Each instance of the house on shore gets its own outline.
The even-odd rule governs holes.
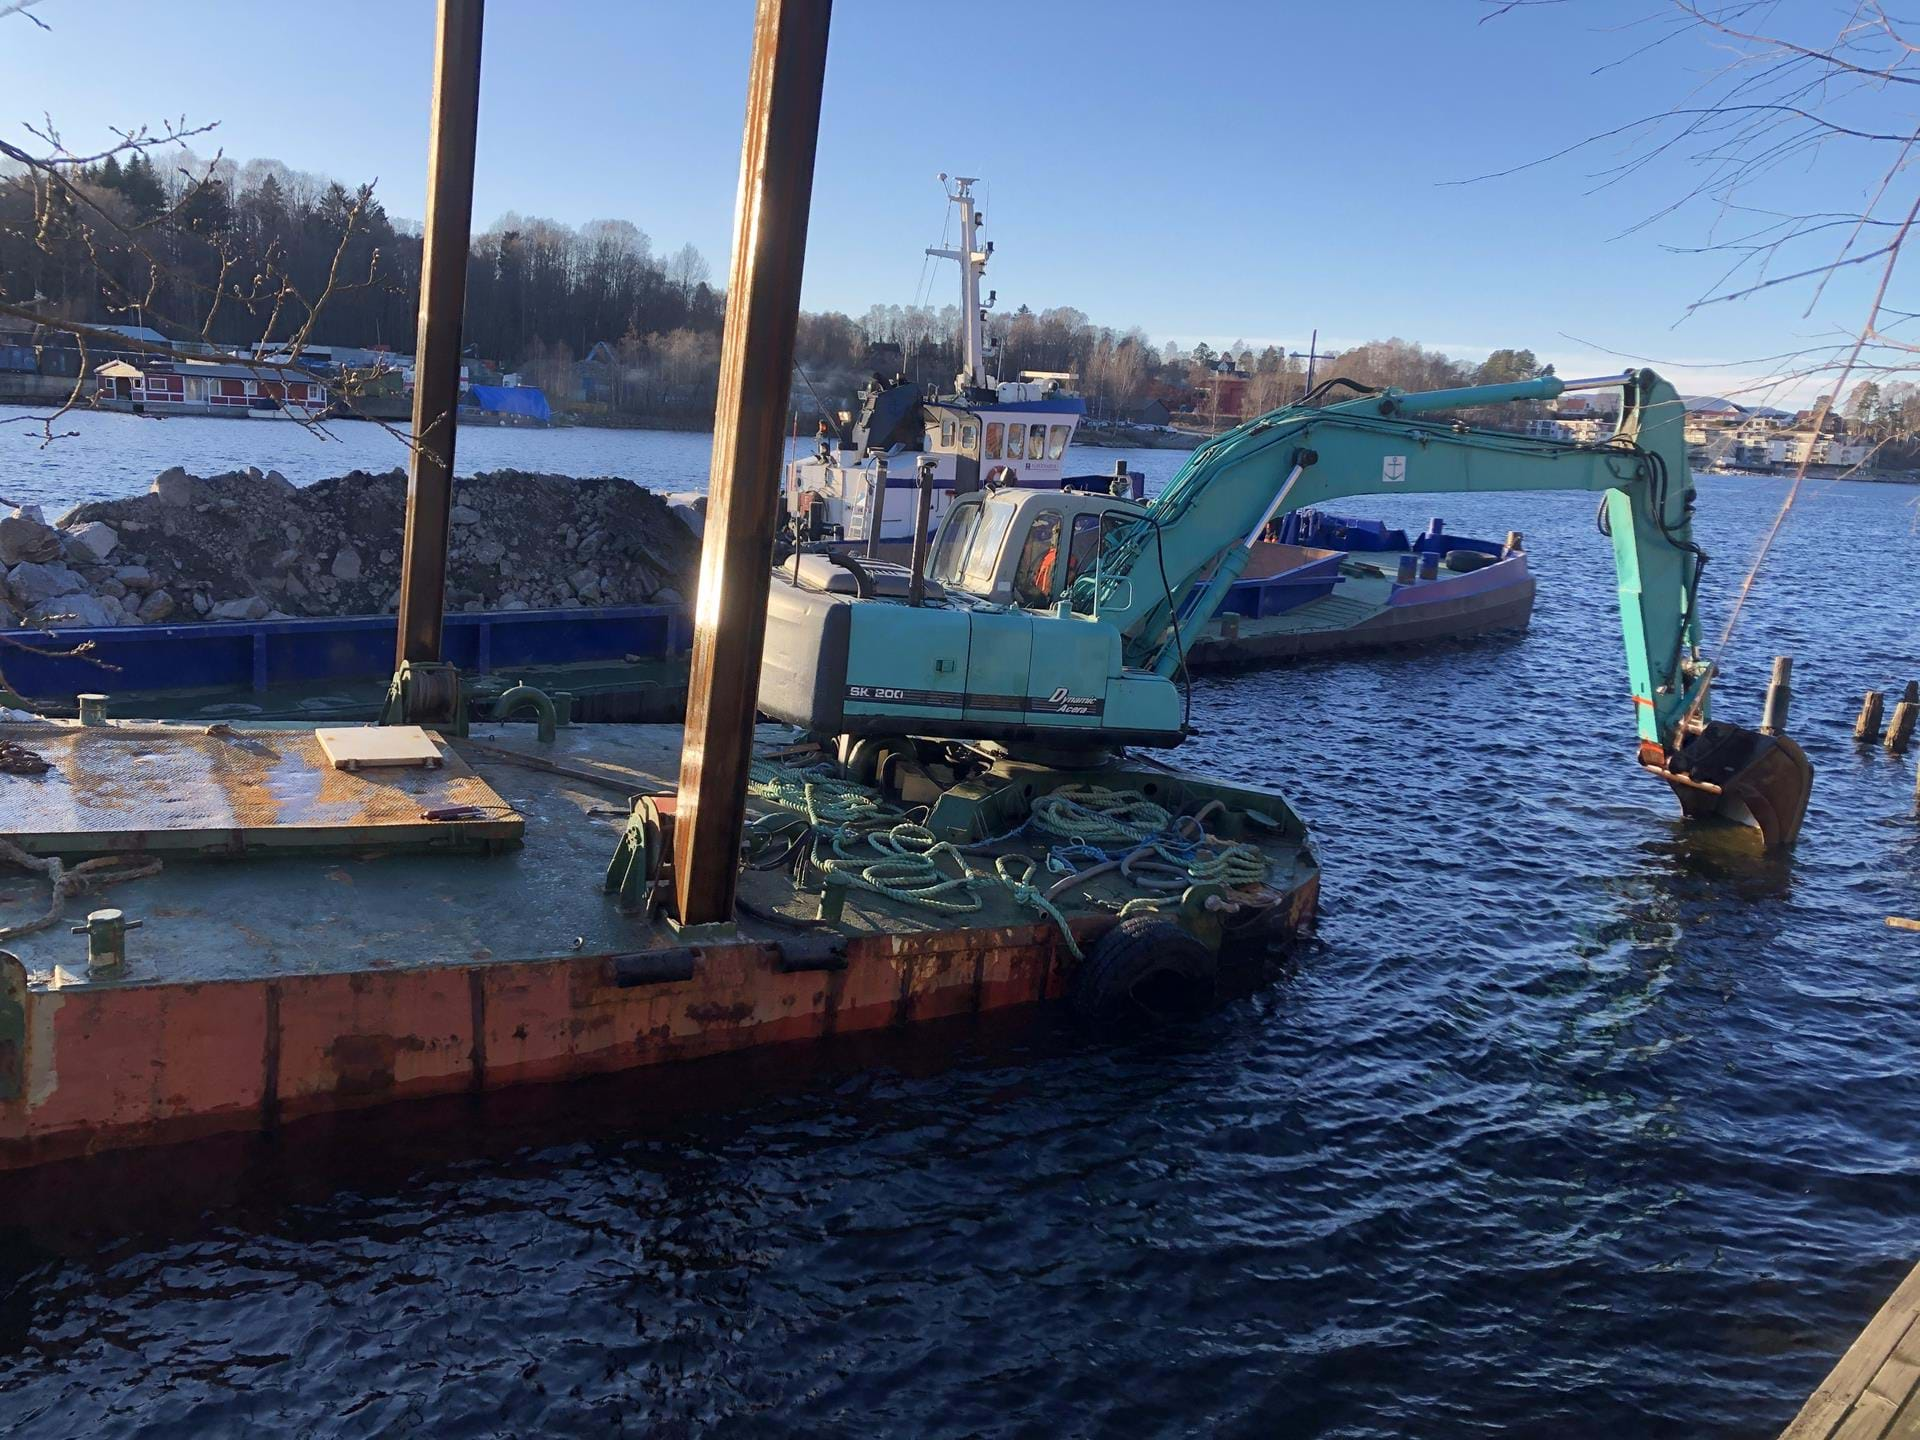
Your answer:
[[[137,413],[219,415],[272,418],[318,419],[331,401],[328,385],[306,371],[267,362],[208,362],[143,356],[112,361],[95,369],[95,397],[102,408],[131,410]]]

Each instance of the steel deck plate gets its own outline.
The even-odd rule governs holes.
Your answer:
[[[54,768],[40,776],[0,774],[0,834],[34,854],[78,855],[130,851],[221,853],[377,846],[384,850],[482,847],[521,839],[524,821],[453,752],[436,769],[335,770],[310,730],[155,725],[148,723],[88,727],[59,724],[0,724],[0,737],[40,754]],[[424,814],[454,807],[469,807],[477,818],[435,821]]]

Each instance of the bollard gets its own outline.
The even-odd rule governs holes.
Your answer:
[[[1425,581],[1432,581],[1438,579],[1439,555],[1431,550],[1422,553],[1419,561],[1418,572],[1419,579]]]
[[[86,925],[71,927],[71,933],[88,937],[88,969],[90,974],[97,972],[108,974],[119,971],[125,963],[125,935],[127,931],[139,928],[144,924],[140,920],[127,921],[120,909],[109,908],[90,912]]]
[[[1415,583],[1418,562],[1415,556],[1408,554],[1400,557],[1397,578],[1397,583],[1403,585],[1410,585]]]
[[[820,898],[817,919],[825,923],[836,924],[841,922],[850,882],[843,872],[828,872]]]
[[[1793,661],[1791,656],[1779,656],[1774,658],[1772,673],[1764,704],[1760,730],[1762,734],[1777,736],[1785,733],[1792,692],[1790,685]]]
[[[1855,742],[1871,744],[1879,740],[1883,721],[1884,705],[1884,692],[1869,689],[1864,695],[1854,729]]]
[[[107,724],[107,709],[108,697],[105,693],[81,693],[77,697],[79,721],[84,726],[101,726]]]
[[[1920,704],[1903,700],[1894,707],[1885,738],[1885,748],[1890,755],[1900,755],[1905,753],[1913,737],[1917,721],[1920,721]]]
[[[1522,532],[1515,530],[1507,532],[1504,549],[1509,553],[1520,552],[1524,547],[1524,536]]]

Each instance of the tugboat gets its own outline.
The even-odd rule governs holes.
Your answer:
[[[928,256],[959,263],[963,364],[950,395],[935,396],[904,376],[875,376],[862,395],[859,415],[843,437],[822,432],[814,453],[791,462],[784,482],[791,535],[800,542],[911,541],[916,520],[918,467],[923,459],[933,461],[932,527],[936,529],[957,495],[977,491],[987,482],[1057,490],[1068,477],[1067,454],[1086,407],[1058,375],[1030,376],[1014,381],[992,380],[984,323],[981,280],[994,246],[978,239],[983,218],[972,189],[978,178],[955,176],[947,193],[961,216],[957,247],[927,249]],[[1135,497],[1143,495],[1144,476],[1130,480]]]

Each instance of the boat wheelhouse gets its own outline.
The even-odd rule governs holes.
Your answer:
[[[843,436],[821,435],[816,451],[789,464],[785,489],[788,513],[795,535],[817,540],[862,540],[911,538],[918,513],[917,482],[922,463],[931,465],[933,488],[931,523],[936,527],[955,497],[993,482],[1056,490],[1067,476],[1067,458],[1085,403],[1065,387],[1070,376],[1034,373],[1013,381],[990,380],[984,316],[979,284],[993,247],[978,240],[983,219],[972,192],[974,177],[955,177],[948,198],[960,211],[960,239],[956,248],[927,250],[932,258],[954,260],[960,268],[963,365],[950,395],[930,397],[916,381],[876,377],[863,394],[860,414]]]

